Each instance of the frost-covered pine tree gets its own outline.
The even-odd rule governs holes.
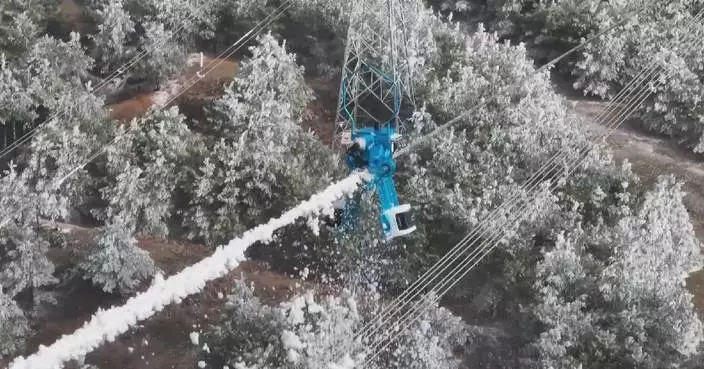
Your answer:
[[[354,340],[355,334],[364,325],[364,312],[373,310],[379,306],[359,306],[356,297],[344,293],[338,297],[316,298],[312,291],[283,302],[277,307],[264,306],[254,294],[252,288],[239,284],[230,296],[220,323],[213,326],[204,336],[210,349],[210,355],[204,355],[210,365],[248,368],[253,369],[315,369],[346,368],[350,360],[358,360],[358,365],[364,362],[363,355],[368,346]],[[454,346],[464,344],[466,340],[466,329],[460,318],[432,304],[420,320],[407,331],[399,332],[400,339],[391,355],[382,355],[366,363],[371,369],[439,368],[457,368],[461,360],[453,355]],[[365,302],[373,305],[378,302]]]
[[[498,36],[481,30],[469,35],[429,13],[418,24],[430,25],[432,40],[420,43],[434,46],[419,54],[425,61],[424,77],[416,89],[420,109],[409,122],[413,129],[409,137],[421,137],[443,123],[464,113],[468,107],[475,106],[485,99],[491,99],[491,103],[461,119],[453,128],[425,140],[431,140],[400,161],[399,180],[402,195],[412,204],[418,204],[416,214],[419,231],[406,242],[409,247],[409,256],[414,254],[417,262],[408,269],[412,273],[429,266],[437,255],[441,255],[477,225],[491,219],[493,224],[485,225],[487,230],[501,228],[509,213],[490,218],[490,213],[508,199],[517,196],[524,199],[532,194],[519,187],[554,154],[559,153],[567,160],[575,157],[576,149],[587,144],[585,134],[574,122],[579,120],[553,91],[546,72],[537,75],[524,47],[499,42]],[[532,212],[527,223],[538,221],[540,212]],[[518,238],[512,229],[504,238],[505,242]],[[554,206],[548,201],[537,208]]]
[[[134,232],[134,227],[124,218],[119,215],[112,218],[106,226],[102,227],[93,251],[78,265],[83,272],[83,277],[90,280],[107,292],[117,291],[121,293],[127,293],[133,291],[139,284],[155,273],[155,266],[148,252],[138,247]]]
[[[175,213],[175,193],[183,178],[189,156],[190,145],[196,143],[179,110],[175,107],[154,113],[146,119],[133,121],[128,132],[125,127],[118,127],[116,144],[107,148],[104,184],[100,190],[101,196],[108,206],[104,208],[93,209],[93,213],[108,224],[103,228],[96,248],[82,263],[81,268],[85,273],[84,277],[103,287],[107,291],[119,290],[126,293],[155,272],[154,264],[148,253],[137,246],[135,234],[147,234],[155,236],[166,236],[170,234],[169,221]]]
[[[635,0],[612,1],[578,0],[539,2],[516,0],[503,0],[488,3],[481,16],[495,29],[511,38],[530,41],[533,51],[553,57],[590,38],[611,28],[617,22],[625,21],[624,25],[595,39],[578,53],[557,65],[561,71],[574,77],[574,88],[605,98],[613,97],[654,60],[662,69],[658,74],[659,83],[652,84],[653,95],[636,114],[646,128],[681,139],[696,152],[704,151],[704,126],[701,119],[701,97],[704,87],[700,80],[704,73],[700,61],[702,48],[697,46],[704,34],[704,28],[695,17],[701,8],[701,2],[690,0],[645,3]]]
[[[132,16],[126,8],[128,4],[123,0],[108,0],[91,3],[98,30],[96,34],[90,36],[94,44],[91,52],[96,60],[96,65],[100,74],[106,76],[112,73],[119,73],[123,79],[128,79],[136,81],[146,81],[153,84],[157,84],[173,76],[184,67],[186,54],[183,46],[174,39],[174,32],[158,21],[143,19]],[[131,62],[133,58],[137,58],[136,62],[131,63],[129,69],[120,69],[125,64]]]
[[[541,327],[534,343],[542,368],[662,368],[670,365],[679,366],[695,354],[704,337],[702,326],[692,303],[692,297],[686,289],[685,280],[689,273],[701,265],[700,245],[695,236],[686,210],[683,205],[681,187],[670,176],[660,179],[653,190],[648,191],[634,213],[624,216],[614,228],[603,224],[583,230],[577,223],[569,233],[558,237],[553,247],[546,250],[537,266],[535,304],[528,309]]]
[[[2,285],[0,288],[0,359],[12,356],[22,349],[30,331],[27,320],[22,311],[13,299],[8,295],[3,293]]]
[[[243,62],[241,70],[223,96],[208,109],[208,116],[213,138],[205,144],[210,147],[203,154],[202,165],[193,182],[191,206],[184,217],[193,237],[202,237],[210,243],[221,242],[295,204],[323,187],[331,178],[336,162],[333,156],[312,133],[304,131],[299,124],[305,106],[311,99],[311,94],[303,79],[302,70],[295,63],[294,57],[270,35],[260,37],[260,45],[252,48],[253,57]]]
[[[694,308],[691,294],[687,291],[685,282],[689,274],[702,266],[701,244],[696,237],[687,211],[682,202],[683,194],[681,186],[672,176],[660,178],[654,189],[646,193],[643,203],[634,216],[624,218],[618,226],[615,240],[613,262],[604,272],[600,288],[608,308],[613,310],[608,340],[604,345],[613,345],[617,348],[615,354],[622,357],[629,367],[640,368],[656,368],[681,363],[697,352],[699,346],[704,340],[703,326]]]
[[[4,226],[0,230],[0,283],[6,291],[8,298],[13,298],[22,291],[30,291],[34,307],[45,301],[51,301],[51,297],[43,293],[41,289],[56,282],[53,263],[48,259],[47,254],[49,243],[40,232],[39,220],[41,215],[40,211],[43,201],[27,183],[26,177],[16,172],[13,165],[0,179],[0,204],[3,209],[0,214]]]
[[[434,368],[457,369],[462,367],[462,356],[456,353],[462,351],[463,346],[467,344],[468,336],[467,326],[460,317],[454,315],[448,310],[440,306],[437,302],[433,301],[437,296],[430,294],[420,298],[426,301],[423,309],[416,320],[411,323],[407,331],[403,333],[397,341],[390,345],[388,352],[380,355],[382,359],[378,360],[378,368],[385,368],[432,369]]]
[[[93,209],[99,218],[106,220],[119,215],[133,228],[138,232],[155,236],[165,236],[169,234],[169,220],[175,213],[175,192],[182,181],[188,168],[190,151],[198,144],[196,139],[185,123],[185,117],[178,112],[177,107],[155,112],[145,119],[134,120],[129,129],[123,126],[117,129],[117,144],[108,147],[106,158],[107,185],[101,188],[101,196],[107,204],[106,209]]]
[[[39,36],[41,28],[46,25],[47,19],[56,6],[55,2],[51,0],[8,0],[0,4],[0,50],[9,57],[12,58],[25,51],[31,46],[35,38]]]
[[[564,369],[580,367],[581,363],[580,356],[596,354],[590,351],[589,339],[595,337],[597,319],[600,315],[588,309],[587,304],[590,297],[589,290],[595,287],[594,280],[589,271],[584,265],[584,255],[582,251],[583,233],[577,225],[577,230],[569,234],[559,234],[553,249],[545,252],[542,261],[537,264],[536,282],[534,286],[538,302],[532,309],[536,319],[542,324],[542,331],[535,343],[540,366],[544,368]],[[579,351],[580,355],[570,355],[569,353]]]

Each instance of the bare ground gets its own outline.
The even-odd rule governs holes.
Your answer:
[[[672,174],[685,183],[684,188],[686,192],[684,203],[689,212],[692,223],[697,237],[704,243],[704,162],[702,158],[679,146],[675,140],[646,132],[633,122],[623,124],[608,137],[607,142],[613,150],[614,156],[619,162],[626,158],[631,163],[633,171],[639,175],[644,184],[653,183],[659,175]],[[704,315],[704,270],[692,274],[688,281],[688,287],[695,297],[695,304],[700,313]],[[584,116],[594,119],[606,104],[602,102],[575,100],[576,110]],[[590,118],[587,128],[600,135],[607,133],[607,129]]]
[[[189,333],[194,331],[199,332],[213,323],[219,318],[227,296],[238,281],[255,284],[255,293],[264,303],[273,304],[289,299],[294,295],[316,287],[310,283],[269,271],[265,265],[249,261],[243,263],[225,277],[209,283],[201,293],[187,298],[180,304],[173,304],[135,328],[120,336],[115,342],[107,343],[88,355],[85,361],[104,369],[121,369],[125,368],[142,369],[165,368],[185,369],[196,368],[203,341],[198,348],[190,342]],[[85,281],[73,279],[56,290],[58,303],[49,310],[50,314],[38,323],[37,333],[30,339],[27,353],[35,352],[39,344],[49,345],[63,334],[69,333],[80,327],[99,308],[106,308],[124,303],[128,297],[105,293]],[[140,237],[139,246],[149,252],[158,267],[168,276],[210,255],[214,249],[205,246],[186,242],[148,237]],[[81,241],[82,249],[90,248],[96,231],[70,225],[60,224],[59,226]],[[84,250],[56,251],[52,256],[55,262],[60,263],[70,259],[70,254],[80,253]],[[75,367],[72,362],[67,368]]]

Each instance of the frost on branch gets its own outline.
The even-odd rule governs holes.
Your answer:
[[[137,246],[137,241],[133,234],[134,228],[118,216],[111,219],[111,222],[102,228],[97,244],[92,251],[79,266],[84,273],[84,278],[89,279],[97,285],[101,286],[104,291],[111,292],[116,290],[122,293],[132,292],[142,280],[143,281],[154,274],[155,270],[154,264],[148,253]]]
[[[299,124],[301,113],[312,97],[304,82],[301,68],[296,65],[293,56],[285,51],[285,47],[269,34],[259,38],[260,44],[252,49],[252,58],[243,62],[241,70],[223,96],[209,107],[207,113],[214,137],[206,141],[207,149],[202,151],[202,167],[196,172],[189,190],[192,194],[191,206],[184,211],[184,219],[192,237],[204,240],[209,243],[217,243],[269,218],[309,196],[332,180],[338,164],[331,152],[310,132],[306,132]]]
[[[543,261],[538,264],[535,288],[537,304],[530,308],[535,318],[543,325],[539,337],[534,343],[544,366],[564,369],[580,366],[586,369],[635,367],[640,368],[659,368],[671,365],[680,365],[695,354],[704,337],[701,323],[694,308],[691,294],[686,290],[685,281],[690,272],[701,266],[701,251],[682,201],[681,185],[676,183],[672,177],[662,177],[652,190],[647,192],[633,214],[623,217],[613,229],[600,226],[583,230],[577,225],[570,234],[559,236],[553,249],[545,251]],[[605,257],[592,250],[600,250],[611,256]],[[604,301],[598,304],[590,304],[590,301]]]
[[[365,362],[360,355],[369,347],[353,340],[366,319],[358,313],[357,304],[354,296],[330,297],[317,301],[311,292],[294,298],[275,307],[264,306],[244,284],[240,284],[234,290],[220,324],[211,329],[208,340],[216,345],[210,344],[213,353],[211,365],[217,367],[224,365],[254,369],[287,369],[300,368],[313,369],[352,368],[355,361],[359,364]],[[461,319],[432,303],[418,322],[412,325],[408,332],[401,332],[400,342],[392,346],[391,354],[380,356],[368,363],[368,368],[379,369],[412,369],[459,368],[460,357],[453,357],[453,350],[467,341],[467,332]]]
[[[0,359],[13,355],[18,351],[23,348],[24,343],[30,332],[28,322],[20,308],[12,298],[2,292],[2,287],[0,284]]]

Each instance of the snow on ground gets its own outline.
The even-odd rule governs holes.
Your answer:
[[[174,302],[179,303],[183,298],[201,291],[207,282],[222,277],[245,260],[244,252],[252,244],[259,241],[268,242],[276,230],[290,224],[300,217],[305,217],[329,209],[334,201],[355,191],[370,176],[365,172],[357,172],[330,186],[281,216],[247,231],[241,237],[231,240],[228,245],[219,247],[212,255],[166,279],[156,280],[149,289],[131,298],[122,306],[98,311],[91,319],[73,333],[63,336],[50,346],[40,346],[38,352],[25,358],[20,356],[14,359],[9,368],[13,369],[50,368],[61,368],[64,362],[81,358],[105,342],[112,342],[120,335],[136,325],[138,321],[145,320]]]

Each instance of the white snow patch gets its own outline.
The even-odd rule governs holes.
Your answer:
[[[203,351],[209,353],[210,353],[210,350],[208,345],[206,344],[208,343],[205,343],[202,348]]]
[[[134,348],[132,347],[128,347],[128,351],[130,354],[134,352]]]
[[[186,61],[186,65],[189,66],[199,65],[200,63],[201,57],[201,53],[199,52],[197,53],[192,53],[188,55]]]
[[[199,345],[199,333],[197,332],[191,332],[189,335],[189,336],[191,343],[195,346]]]
[[[310,271],[311,270],[307,267],[304,267],[303,270],[300,271],[299,274],[301,278],[301,279],[305,280],[309,277]]]
[[[351,296],[350,295],[347,299],[347,303],[350,310],[353,316],[356,317],[358,316],[358,310],[356,300]]]
[[[283,345],[285,349],[300,350],[304,348],[304,345],[298,336],[293,332],[288,330],[284,330],[281,335],[281,340]]]
[[[219,300],[220,299],[224,299],[224,294],[222,292],[218,292],[217,296]]]
[[[285,350],[287,350],[287,359],[293,363],[297,363],[300,357],[298,350],[302,350],[305,346],[298,336],[293,332],[286,330],[284,330],[281,335],[281,340]]]
[[[300,356],[300,355],[296,350],[290,349],[287,352],[287,358],[289,362],[294,363],[298,363]]]
[[[328,369],[354,369],[355,363],[353,359],[348,355],[346,355],[339,364],[335,363],[329,363],[328,365]]]
[[[200,369],[201,367],[201,369],[206,367],[206,363],[205,362],[201,360],[201,362],[200,360],[197,364]]]
[[[244,252],[254,242],[270,240],[276,230],[294,222],[296,219],[318,213],[336,199],[352,193],[365,181],[370,179],[368,172],[356,172],[316,194],[281,216],[247,231],[240,237],[232,240],[226,246],[221,246],[210,256],[155,285],[131,298],[123,305],[105,310],[99,309],[90,320],[72,334],[65,335],[49,346],[40,346],[38,352],[27,357],[19,356],[12,361],[9,369],[51,369],[60,367],[63,362],[74,359],[79,359],[105,342],[112,342],[120,335],[136,325],[139,321],[147,319],[170,304],[201,291],[207,282],[223,276],[235,268],[245,259]]]
[[[303,309],[306,307],[305,299],[302,297],[298,297],[289,303],[289,308],[288,321],[293,325],[301,324],[305,322],[304,313]]]
[[[320,236],[320,225],[319,220],[317,216],[312,216],[308,218],[307,223],[308,227],[310,228],[314,235],[319,236]]]
[[[314,297],[312,292],[308,292],[305,296],[305,298],[307,305],[307,309],[309,313],[314,314],[320,313],[324,311],[324,308],[320,305],[315,302]]]

